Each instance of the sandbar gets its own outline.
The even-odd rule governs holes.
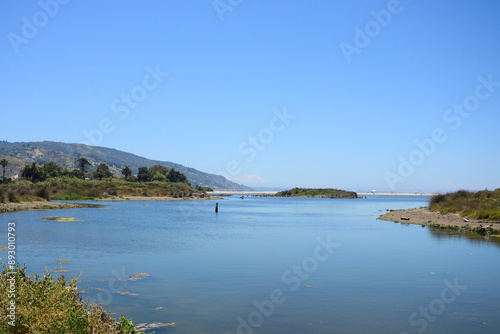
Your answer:
[[[16,203],[12,202],[6,203],[0,203],[0,213],[14,212],[18,211],[41,210],[67,209],[70,208],[81,208],[96,207],[96,205],[81,203],[54,202],[43,201],[34,201],[30,202],[24,202]]]

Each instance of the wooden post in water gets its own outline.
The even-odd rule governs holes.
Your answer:
[[[215,210],[216,213],[218,213],[218,203],[216,203]]]

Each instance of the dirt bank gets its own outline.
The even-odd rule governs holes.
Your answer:
[[[388,221],[421,225],[447,227],[458,229],[472,230],[478,228],[485,228],[490,227],[495,230],[500,230],[500,222],[494,222],[475,220],[470,220],[458,214],[454,213],[441,214],[440,212],[431,211],[426,207],[421,207],[419,208],[404,210],[394,210],[380,216],[378,219]]]

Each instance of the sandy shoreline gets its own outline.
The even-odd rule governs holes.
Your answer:
[[[363,193],[359,192],[356,194],[363,196],[381,195],[384,196],[432,196],[436,194],[432,193]]]
[[[15,212],[20,211],[43,210],[68,209],[69,208],[82,208],[95,207],[95,205],[83,203],[75,203],[59,202],[37,201],[32,202],[10,203],[0,203],[0,213]]]
[[[206,194],[213,195],[221,194],[224,195],[229,195],[236,194],[234,195],[241,194],[239,195],[244,194],[271,194],[269,195],[275,194],[278,192],[276,191],[212,191],[214,192],[209,192]]]
[[[360,196],[370,196],[374,195],[391,196],[431,196],[435,194],[431,193],[366,193],[358,192],[357,194]],[[214,191],[207,194],[219,194],[230,195],[235,194],[233,195],[242,194],[261,194],[272,195],[277,193],[277,191]]]
[[[382,215],[377,219],[382,220],[408,224],[427,225],[425,226],[435,225],[439,225],[442,227],[448,227],[469,228],[471,229],[483,227],[490,227],[494,229],[500,229],[500,222],[491,222],[476,220],[469,220],[456,213],[452,213],[442,214],[438,212],[431,211],[426,207],[421,207],[419,208],[404,210],[394,210]]]
[[[92,201],[185,201],[208,200],[214,200],[220,198],[212,197],[207,197],[203,198],[197,197],[187,197],[177,198],[165,196],[124,196],[122,197],[115,197],[95,199]]]

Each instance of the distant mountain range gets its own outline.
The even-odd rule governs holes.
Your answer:
[[[124,166],[129,166],[136,176],[138,168],[143,166],[150,167],[157,164],[164,166],[170,169],[174,168],[185,174],[193,186],[198,185],[218,190],[248,191],[253,189],[252,188],[229,181],[223,176],[202,172],[195,169],[171,162],[165,161],[152,160],[129,153],[109,148],[85,145],[46,141],[38,142],[16,142],[12,143],[5,141],[0,141],[0,159],[7,159],[9,163],[6,170],[6,177],[15,177],[19,174],[22,167],[28,163],[35,162],[42,164],[53,161],[64,167],[71,168],[75,168],[75,158],[84,157],[92,164],[94,169],[101,163],[107,164],[115,176],[121,177],[121,171]],[[0,166],[0,173],[2,169]]]

